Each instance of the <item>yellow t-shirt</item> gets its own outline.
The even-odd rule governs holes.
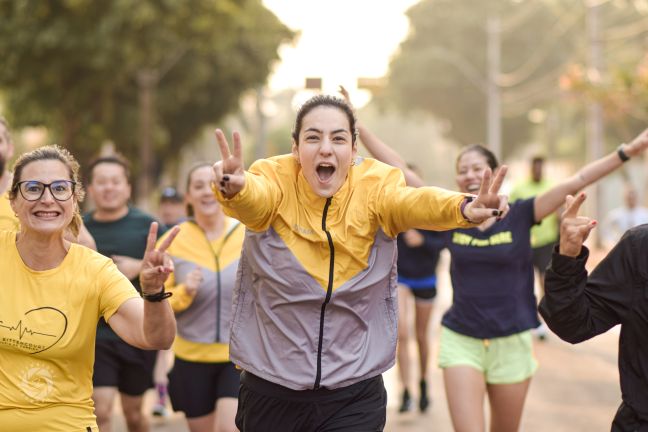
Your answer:
[[[24,431],[78,431],[97,430],[92,399],[92,380],[96,327],[100,315],[108,320],[125,300],[139,296],[132,285],[119,271],[111,260],[85,247],[73,244],[59,267],[44,271],[34,271],[24,264],[15,245],[15,233],[0,230],[0,428],[3,432]]]
[[[6,192],[0,195],[0,231],[4,230],[13,231],[17,231],[19,227],[19,223],[17,218],[16,218],[12,209]]]

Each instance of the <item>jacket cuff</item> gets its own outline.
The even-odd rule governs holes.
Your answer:
[[[551,268],[555,274],[563,276],[569,276],[581,274],[585,269],[585,264],[589,256],[589,250],[586,246],[582,246],[580,254],[576,257],[565,256],[560,254],[558,243],[554,247],[551,264]]]

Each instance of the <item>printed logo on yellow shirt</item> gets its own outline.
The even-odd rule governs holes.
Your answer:
[[[21,373],[20,380],[20,387],[24,394],[30,399],[37,402],[42,402],[46,401],[48,396],[51,395],[54,390],[54,375],[51,369],[43,363],[39,362],[33,362]]]
[[[64,313],[57,309],[52,307],[40,307],[25,312],[21,318],[14,322],[9,322],[5,319],[0,318],[0,345],[6,345],[33,354],[42,352],[51,348],[61,340],[67,329],[67,318]]]

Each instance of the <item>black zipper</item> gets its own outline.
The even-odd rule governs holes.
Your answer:
[[[207,243],[209,251],[213,254],[216,270],[216,289],[217,293],[216,302],[216,334],[215,343],[220,343],[221,337],[221,295],[222,287],[220,267],[219,257],[227,241],[238,226],[238,223],[231,228],[226,234],[219,248],[218,252],[214,251],[211,242],[206,233],[193,219],[192,221],[202,232]]]
[[[319,335],[317,358],[317,368],[314,389],[319,389],[320,387],[322,368],[322,355],[323,343],[324,323],[326,308],[331,299],[334,276],[334,247],[332,237],[326,226],[326,219],[328,210],[332,200],[330,196],[326,202],[323,213],[322,220],[322,229],[326,234],[330,250],[329,276],[326,296],[321,308]]]

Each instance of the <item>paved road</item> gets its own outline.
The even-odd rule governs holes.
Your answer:
[[[553,334],[547,340],[535,342],[535,354],[541,366],[531,385],[523,418],[521,430],[528,432],[585,432],[608,431],[611,420],[620,402],[620,392],[618,384],[617,357],[618,331],[614,329],[607,333],[587,342],[574,346],[561,341]],[[395,368],[385,373],[385,382],[389,393],[387,431],[406,432],[441,432],[453,431],[444,397],[441,371],[434,365],[431,372],[433,404],[429,412],[424,415],[414,412],[403,414],[397,413],[399,393]],[[433,353],[433,365],[436,352],[436,336],[439,330],[440,312],[449,306],[451,295],[447,272],[443,271],[440,275],[439,297],[436,306],[438,310],[432,323]],[[153,432],[188,432],[181,414],[175,413],[168,419],[153,419]],[[117,415],[115,432],[126,432],[123,420]],[[414,347],[411,347],[413,360],[415,356]]]

